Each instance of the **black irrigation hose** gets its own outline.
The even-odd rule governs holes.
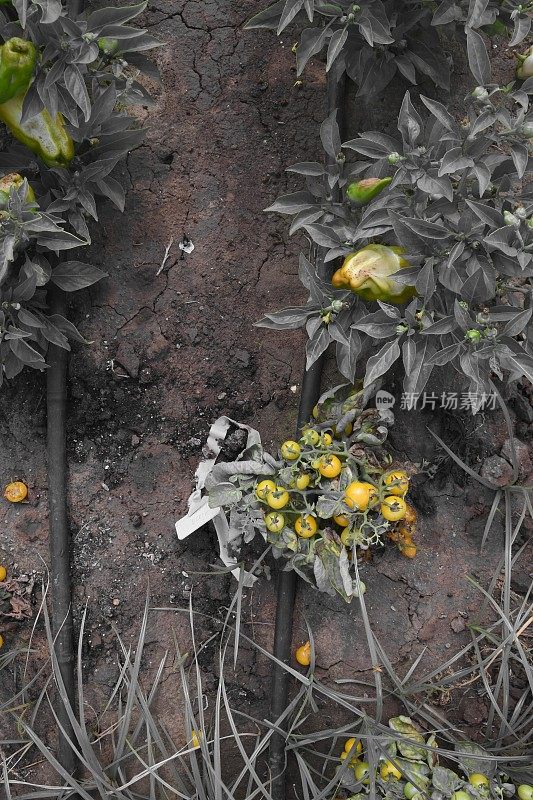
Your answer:
[[[277,598],[274,641],[274,656],[285,664],[289,664],[291,656],[292,625],[297,583],[297,574],[293,571],[279,571],[278,575]],[[298,437],[302,428],[311,418],[312,410],[320,395],[322,374],[325,358],[325,353],[303,375],[296,430]],[[285,735],[276,732],[271,739],[269,755],[269,762],[271,778],[271,792],[273,800],[286,800],[286,776]],[[280,666],[274,663],[271,691],[271,717],[274,722],[283,714],[288,705],[289,673]],[[328,116],[337,108],[337,121],[342,134],[344,123],[344,107],[345,81],[344,77],[339,81],[334,69],[327,74],[326,103]],[[317,255],[317,270],[322,276],[327,270],[323,260],[324,252],[319,248]]]
[[[70,540],[67,513],[66,407],[66,384],[67,350],[52,344],[48,350],[47,393],[47,445],[49,524],[50,574],[52,604],[51,623],[55,640],[55,653],[70,705],[74,709],[74,665],[70,559]],[[56,712],[64,733],[59,732],[58,759],[62,766],[71,774],[75,771],[76,763],[75,755],[67,739],[73,739],[73,730],[64,704],[60,699]],[[48,298],[51,312],[64,316],[66,303],[64,293],[55,286],[49,291]]]
[[[72,591],[70,563],[71,547],[67,509],[66,407],[67,351],[55,345],[50,345],[47,360],[49,367],[47,371],[47,448],[49,527],[50,579],[52,608],[51,619],[52,632],[55,639],[55,653],[70,709],[75,709],[74,652],[73,642]],[[68,715],[66,706],[60,697],[55,710],[61,727],[58,736],[58,761],[69,774],[74,774],[77,767],[77,758],[69,742],[74,740],[73,728]],[[51,313],[65,316],[66,302],[64,292],[53,285],[47,294]],[[80,14],[84,6],[84,0],[68,0],[68,10],[73,17]]]

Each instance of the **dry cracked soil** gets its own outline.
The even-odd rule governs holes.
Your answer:
[[[142,113],[148,132],[145,144],[131,155],[121,177],[129,191],[124,216],[104,207],[88,257],[110,275],[102,283],[74,299],[70,313],[92,345],[76,348],[69,360],[69,507],[76,625],[87,603],[87,633],[83,652],[86,682],[93,697],[110,688],[116,675],[115,625],[129,644],[135,639],[148,589],[154,607],[187,606],[191,594],[198,612],[197,641],[208,639],[224,615],[235,587],[230,577],[201,575],[216,561],[216,538],[206,529],[179,543],[172,526],[183,513],[209,425],[221,413],[258,427],[268,448],[293,431],[302,371],[303,337],[298,333],[271,333],[252,327],[262,313],[303,299],[297,276],[298,241],[288,239],[285,221],[261,211],[293,184],[283,169],[291,163],[321,158],[316,128],[324,116],[324,71],[322,63],[311,63],[302,81],[296,81],[290,33],[278,40],[269,33],[243,31],[243,23],[257,7],[252,0],[150,2],[143,22],[165,45],[155,54],[164,80],[154,107]],[[467,624],[476,617],[480,596],[465,578],[472,574],[485,586],[493,573],[502,545],[501,521],[497,519],[482,556],[479,545],[491,497],[443,459],[427,429],[431,426],[478,466],[502,447],[506,433],[498,412],[459,423],[438,416],[400,412],[390,442],[397,461],[441,463],[434,481],[423,475],[419,492],[419,558],[409,562],[391,548],[363,567],[368,615],[393,665],[401,674],[423,650],[423,668],[432,668],[470,639]],[[0,482],[22,479],[29,485],[29,503],[0,506],[0,557],[12,574],[44,573],[48,550],[44,383],[42,376],[25,373],[0,397]],[[367,673],[371,665],[358,609],[301,586],[297,602],[294,642],[303,642],[305,619],[314,630],[319,674],[328,681]],[[270,665],[252,649],[242,648],[239,666],[229,680],[244,707],[260,718],[267,714]],[[248,632],[269,649],[272,645],[276,582],[262,579],[244,595],[243,620]],[[185,652],[190,644],[186,618],[166,610],[151,615],[146,648],[149,669],[172,644],[173,625]],[[391,126],[403,88],[395,85],[378,108],[368,109],[349,96],[350,127]],[[486,700],[467,688],[441,701],[451,718],[477,731],[486,711]],[[162,684],[161,714],[178,740],[184,735],[174,680]],[[524,479],[530,471],[531,404],[523,397],[515,403],[517,432],[522,441]],[[216,670],[215,650],[207,648],[201,657],[208,687]],[[7,648],[28,640],[28,624],[9,632]],[[529,546],[515,588],[519,594],[528,580]],[[460,69],[453,97],[460,96],[465,82],[462,54],[457,54]],[[501,72],[511,69],[507,53],[494,53]],[[183,254],[178,245],[184,236],[194,243],[193,253]],[[326,719],[336,720],[336,709],[322,709]]]

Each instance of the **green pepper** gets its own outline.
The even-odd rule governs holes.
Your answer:
[[[371,177],[349,184],[346,190],[346,194],[350,201],[360,206],[366,205],[380,193],[385,187],[391,183],[392,177],[381,178]]]
[[[32,77],[36,63],[37,53],[36,49],[32,42],[20,38],[14,37],[5,42],[0,48],[0,104],[5,102],[16,96],[26,92]]]
[[[8,206],[9,199],[13,191],[20,188],[24,182],[24,178],[19,173],[11,173],[0,178],[0,209],[5,210]],[[27,189],[25,199],[26,203],[34,203],[36,199],[35,194],[31,186],[27,183]]]
[[[74,156],[74,144],[65,126],[63,116],[58,112],[54,120],[46,109],[21,124],[24,95],[20,95],[0,105],[0,119],[4,122],[15,138],[21,142],[39,157],[49,166],[67,166]]]

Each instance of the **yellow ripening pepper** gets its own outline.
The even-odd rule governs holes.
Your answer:
[[[401,269],[411,265],[400,256],[405,252],[401,247],[376,244],[370,244],[360,250],[347,255],[342,265],[334,274],[332,278],[332,283],[335,288],[348,289],[368,301],[382,301],[395,304],[400,304],[405,302],[416,294],[415,287],[400,284],[391,277]]]
[[[0,105],[0,118],[6,125],[16,139],[22,143],[38,156],[47,166],[67,166],[74,156],[74,143],[67,130],[62,115],[57,113],[54,120],[46,109],[21,124],[22,109],[25,95],[19,95]]]
[[[0,209],[5,210],[8,206],[9,199],[13,191],[20,188],[24,182],[24,178],[19,173],[10,173],[0,178]],[[31,186],[27,183],[27,187],[25,199],[26,203],[34,203],[36,199],[35,194]]]

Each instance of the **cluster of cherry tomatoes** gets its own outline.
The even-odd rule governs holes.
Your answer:
[[[351,796],[349,800],[356,798],[363,800],[369,790],[371,770],[374,774],[375,785],[378,790],[378,796],[404,798],[408,800],[422,800],[433,795],[433,791],[439,791],[433,786],[432,777],[433,771],[438,763],[437,757],[426,751],[426,755],[420,754],[420,759],[407,758],[393,746],[393,755],[381,755],[377,768],[373,768],[365,758],[363,742],[355,737],[351,737],[345,741],[344,748],[340,755],[340,763],[346,763],[353,772],[353,778],[366,792]],[[446,769],[447,777],[457,787],[451,793],[450,800],[481,800],[493,797],[510,797],[514,794],[521,800],[533,800],[533,787],[528,784],[522,784],[516,787],[505,780],[505,793],[501,789],[499,780],[489,778],[486,774],[474,770],[463,776],[452,770]],[[407,742],[416,733],[413,728],[413,733],[408,736]],[[419,733],[417,741],[425,741]],[[435,747],[435,740],[427,742]],[[398,746],[402,748],[401,742]]]
[[[280,446],[280,455],[285,464],[275,477],[260,480],[255,486],[255,496],[264,508],[264,524],[270,534],[277,535],[288,529],[302,539],[313,539],[326,526],[338,534],[343,545],[350,547],[376,541],[375,531],[386,532],[407,557],[414,557],[417,549],[412,540],[417,512],[404,500],[410,485],[408,476],[404,469],[384,470],[357,460],[343,442],[335,440],[333,434],[308,427],[299,441],[287,440]],[[330,511],[324,512],[324,498]]]

